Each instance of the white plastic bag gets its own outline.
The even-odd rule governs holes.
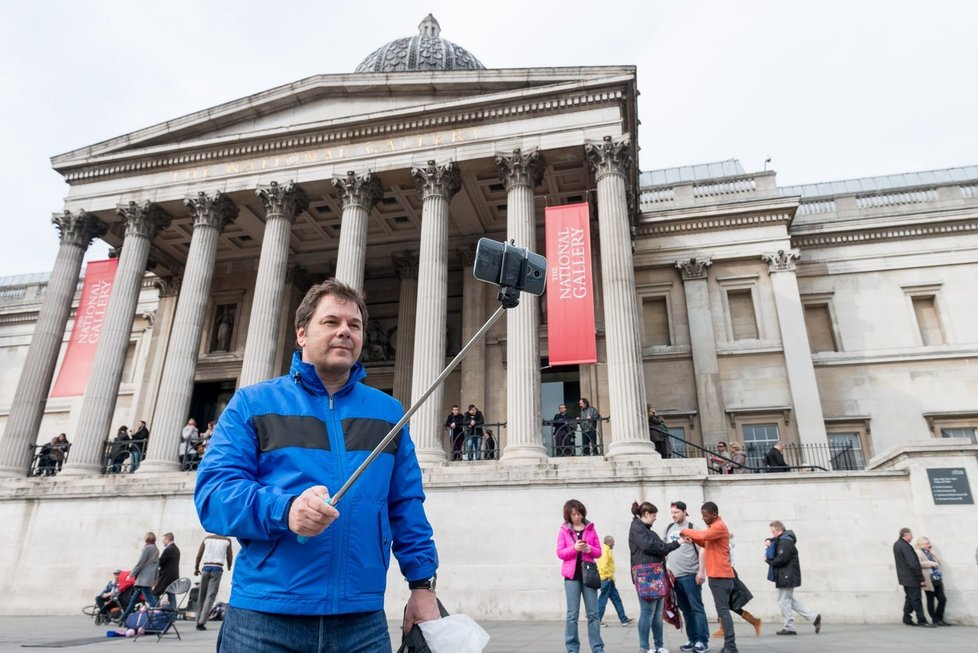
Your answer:
[[[418,624],[432,653],[482,653],[490,638],[487,632],[483,629],[469,616],[462,614],[455,614],[435,620],[428,621]]]

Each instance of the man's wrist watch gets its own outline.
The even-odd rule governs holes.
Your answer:
[[[410,590],[425,589],[434,592],[436,585],[437,573],[428,578],[412,581],[408,581],[408,586]]]

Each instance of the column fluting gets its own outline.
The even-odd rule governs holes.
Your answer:
[[[332,181],[342,205],[341,230],[336,269],[336,278],[358,290],[363,291],[364,273],[369,211],[383,198],[383,190],[379,179],[369,172],[363,175],[356,175],[353,171],[349,171],[345,178],[334,178]]]
[[[507,413],[506,444],[500,457],[503,462],[536,462],[546,458],[546,450],[543,445],[542,434],[539,340],[539,316],[538,297],[523,293],[519,305],[506,311],[507,323]],[[496,154],[496,161],[499,178],[504,182],[507,193],[507,236],[517,246],[536,252],[536,224],[534,190],[543,179],[544,163],[542,155],[535,148],[526,152],[516,149],[510,154]]]
[[[185,201],[193,219],[193,232],[173,324],[173,329],[165,361],[146,460],[137,473],[179,470],[179,441],[182,428],[188,419],[200,342],[214,271],[219,236],[224,227],[236,218],[239,209],[227,196],[219,192],[211,196],[201,192]]]
[[[596,179],[603,293],[606,351],[607,355],[610,410],[610,429],[605,429],[605,451],[608,456],[640,454],[657,456],[649,435],[646,413],[646,393],[639,327],[639,321],[626,186],[626,176],[631,164],[631,139],[627,134],[616,140],[606,136],[602,142],[586,142],[585,153]]]
[[[114,415],[128,345],[130,341],[135,310],[147,265],[151,243],[160,230],[169,225],[171,218],[158,205],[148,202],[141,205],[131,201],[126,207],[121,207],[117,212],[120,219],[125,225],[125,235],[117,269],[80,414],[76,437],[72,444],[71,455],[63,470],[64,475],[87,475],[101,473],[103,443],[113,433],[111,421]]]
[[[255,192],[265,205],[266,219],[244,354],[238,386],[244,387],[276,376],[275,358],[280,335],[280,327],[284,301],[291,228],[297,215],[308,207],[308,197],[301,187],[291,182],[283,186],[274,181],[266,188],[260,188]]]
[[[41,305],[0,444],[0,477],[17,477],[25,475],[32,457],[30,446],[36,442],[76,289],[85,252],[95,238],[106,234],[107,226],[82,209],[76,216],[65,210],[63,214],[53,214],[52,221],[59,231],[60,245]]]
[[[450,162],[443,166],[429,160],[426,166],[411,169],[422,202],[422,225],[419,260],[417,310],[415,325],[415,347],[411,389],[412,403],[418,400],[444,368],[446,356],[447,294],[447,274],[449,202],[462,186],[457,164]],[[445,462],[448,457],[442,444],[440,418],[443,411],[443,386],[438,386],[411,419],[411,432],[415,442],[419,461],[423,464],[435,464]]]
[[[394,396],[407,408],[411,399],[411,389],[418,293],[418,271],[419,263],[418,252],[412,250],[393,255],[392,260],[400,281],[393,387]]]

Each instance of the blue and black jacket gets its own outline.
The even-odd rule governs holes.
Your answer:
[[[235,565],[230,605],[245,609],[295,615],[327,615],[382,610],[392,547],[403,576],[412,581],[433,576],[438,566],[431,527],[424,512],[421,471],[406,427],[371,464],[337,506],[341,516],[321,534],[302,545],[288,528],[288,511],[291,500],[313,485],[325,485],[332,493],[341,486],[404,414],[399,401],[360,382],[366,375],[359,361],[352,369],[348,382],[331,397],[311,364],[303,363],[298,352],[294,354],[290,374],[238,390],[221,416],[198,470],[194,499],[201,523],[207,531],[238,538],[242,548]]]

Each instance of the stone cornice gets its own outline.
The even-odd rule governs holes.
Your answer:
[[[817,234],[791,235],[792,246],[807,249],[892,240],[915,239],[925,237],[973,233],[978,232],[978,219],[973,218],[961,221],[924,224],[919,223],[889,226],[872,229],[860,229]]]
[[[485,96],[454,101],[456,106],[446,107],[439,113],[437,104],[412,109],[410,113],[400,110],[369,115],[369,123],[361,116],[330,120],[312,125],[277,129],[272,133],[262,132],[252,135],[235,134],[196,142],[172,144],[125,151],[71,161],[56,157],[52,162],[68,183],[184,166],[197,166],[209,163],[287,152],[303,148],[312,148],[350,143],[365,140],[413,135],[421,131],[456,129],[471,125],[539,114],[545,114],[594,105],[619,103],[627,96],[624,90],[580,92],[581,84],[573,84],[564,97],[534,98],[534,91],[554,94],[554,87],[524,91],[517,100],[498,106],[486,106],[492,99]],[[603,85],[609,80],[600,80]]]
[[[683,219],[678,217],[674,220],[641,223],[636,228],[636,236],[652,236],[656,235],[720,230],[778,224],[790,224],[793,215],[789,213],[751,213],[747,214],[705,216]]]

